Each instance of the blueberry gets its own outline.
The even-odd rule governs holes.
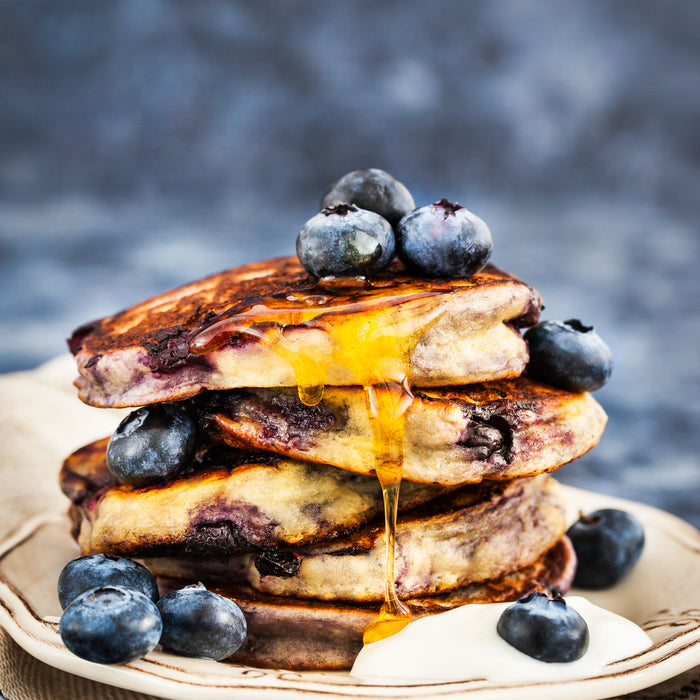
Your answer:
[[[98,663],[109,664],[125,663],[141,657],[153,649],[159,641],[162,629],[160,614],[153,601],[141,593],[130,589],[115,586],[90,589],[78,597],[65,609],[60,621],[59,629],[62,640],[68,649],[79,657]]]
[[[590,589],[601,589],[609,587],[617,583],[629,572],[640,557],[645,541],[644,530],[639,520],[627,512],[616,509],[602,509],[587,515],[583,515],[568,529],[567,534],[573,545],[578,561],[578,565],[574,580],[574,585]]]
[[[118,586],[138,591],[142,593],[155,602],[159,596],[157,585],[153,576],[143,565],[128,559],[102,554],[95,554],[81,557],[70,562],[64,567],[59,576],[58,583],[58,595],[61,606],[64,610],[73,600],[86,591],[97,587],[112,586]]]
[[[394,227],[405,214],[414,209],[415,205],[413,198],[408,190],[403,184],[381,169],[365,169],[348,173],[332,184],[321,200],[320,210],[344,203],[353,204],[362,209],[374,212],[386,219]]]
[[[136,486],[141,486],[158,483],[174,477],[187,465],[194,455],[196,447],[197,429],[195,423],[183,405],[162,403],[144,407],[133,412],[123,420],[112,436],[108,445],[106,458],[109,471],[120,482]]]
[[[229,599],[207,590],[202,584],[195,584],[167,594],[157,603],[163,622],[163,630],[160,642],[164,650],[186,656],[201,657],[219,660],[229,657],[239,649],[245,639],[247,631],[247,624],[242,612],[236,603]]]
[[[386,268],[394,256],[395,244],[393,231],[387,220],[375,213],[361,209],[354,205],[340,204],[324,210],[307,221],[299,232],[296,245],[297,255],[302,266],[314,277],[328,277],[371,276]]]
[[[589,637],[588,626],[579,613],[569,606],[561,596],[557,595],[552,598],[541,592],[534,592],[526,595],[505,610],[500,617],[497,624],[497,632],[509,644],[527,655],[544,662],[571,662],[581,657],[587,649]]]
[[[565,321],[552,321],[542,322],[529,329],[524,336],[528,344],[530,358],[527,367],[527,372],[530,377],[559,388],[574,392],[593,391],[603,386],[612,374],[613,363],[611,351],[592,326],[587,326],[575,319]]]
[[[280,550],[264,550],[259,552],[254,556],[253,561],[255,567],[261,576],[293,577],[298,573],[303,559],[297,553]]]
[[[467,277],[481,270],[487,264],[492,252],[492,239],[490,230],[484,221],[466,209],[443,198],[438,202],[414,210],[402,218],[397,227],[397,254],[408,270],[432,277]]]

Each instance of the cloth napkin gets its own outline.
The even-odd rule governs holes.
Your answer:
[[[57,476],[61,462],[68,454],[90,441],[110,434],[127,412],[92,408],[80,403],[72,386],[75,370],[72,358],[64,355],[32,371],[0,375],[0,514],[0,542],[28,518],[48,510],[59,513],[67,507],[67,501],[58,487]],[[39,662],[20,648],[4,630],[0,629],[0,693],[10,700],[146,700],[154,697],[105,685],[78,677]],[[700,668],[696,668],[660,685],[624,697],[631,699],[700,700]]]

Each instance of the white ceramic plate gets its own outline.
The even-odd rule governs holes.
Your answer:
[[[49,665],[101,682],[177,700],[233,698],[240,700],[290,700],[301,693],[329,700],[345,698],[466,698],[471,700],[578,699],[604,698],[652,686],[700,663],[700,533],[680,520],[657,509],[572,488],[564,488],[571,521],[580,509],[587,511],[602,507],[619,507],[635,513],[644,523],[647,542],[642,558],[626,581],[609,591],[585,594],[595,603],[633,620],[647,631],[655,644],[646,652],[606,667],[600,674],[574,681],[509,685],[476,680],[445,683],[394,685],[360,683],[345,673],[298,672],[256,669],[153,652],[141,660],[122,666],[102,666],[85,661],[69,653],[62,644],[58,632],[59,603],[54,589],[61,567],[77,554],[65,516],[50,513],[32,520],[0,545],[0,622],[26,651]]]

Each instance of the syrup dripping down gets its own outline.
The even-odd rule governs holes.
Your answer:
[[[392,322],[381,324],[370,315],[352,312],[363,311],[359,303],[329,304],[330,298],[324,294],[289,294],[282,299],[265,299],[245,312],[223,318],[204,328],[190,340],[190,350],[195,354],[205,354],[224,346],[237,335],[252,335],[289,363],[294,370],[300,401],[309,406],[318,404],[322,399],[329,365],[335,361],[350,370],[365,393],[367,411],[373,434],[375,471],[381,486],[384,506],[386,551],[385,572],[385,599],[377,619],[365,631],[363,640],[366,644],[393,635],[409,623],[410,611],[399,599],[396,591],[394,567],[397,511],[403,464],[403,444],[405,415],[413,399],[407,376],[411,356],[420,337],[437,320],[432,294],[421,291],[387,295],[382,302],[397,304],[410,301],[413,305],[410,313]],[[295,336],[294,329],[314,330],[316,343],[312,352]]]
[[[363,633],[363,642],[367,644],[391,636],[407,625],[411,618],[410,610],[398,599],[395,583],[395,541],[398,503],[403,463],[403,446],[404,416],[413,399],[406,380],[400,384],[390,382],[365,388],[367,408],[373,430],[375,470],[382,488],[385,522],[386,554],[385,569],[385,600],[378,616]]]

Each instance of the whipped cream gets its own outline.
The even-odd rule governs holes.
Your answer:
[[[584,598],[575,596],[566,599],[567,604],[581,614],[589,628],[589,647],[580,659],[566,663],[549,663],[538,661],[517,650],[501,638],[496,631],[497,622],[502,612],[513,603],[477,604],[466,605],[447,612],[414,620],[394,636],[364,646],[357,658],[351,672],[352,676],[360,679],[393,683],[424,681],[455,681],[473,679],[506,682],[558,681],[589,677],[598,673],[608,664],[638,654],[651,646],[651,640],[641,628],[627,619],[594,605]]]

